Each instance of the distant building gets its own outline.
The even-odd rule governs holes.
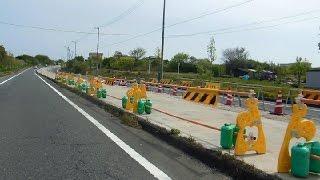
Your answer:
[[[90,53],[89,54],[89,58],[96,58],[97,57],[97,53],[96,52],[92,52]],[[98,53],[98,59],[102,59],[103,57],[103,53]]]
[[[315,68],[311,69],[308,73],[307,71],[306,82],[307,87],[311,88],[315,88],[319,89],[320,87],[320,66],[319,68]]]
[[[280,67],[289,67],[295,63],[283,63],[278,65],[280,65]]]

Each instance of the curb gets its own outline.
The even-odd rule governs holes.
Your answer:
[[[182,137],[177,135],[172,134],[171,132],[164,128],[157,125],[151,123],[143,118],[136,115],[123,109],[107,103],[96,98],[88,95],[75,89],[70,87],[55,80],[42,75],[36,72],[41,76],[53,82],[59,86],[68,90],[94,103],[109,113],[117,117],[122,120],[131,121],[136,121],[141,129],[164,141],[176,148],[181,150],[187,154],[199,160],[211,168],[214,168],[230,176],[234,179],[259,179],[263,180],[278,179],[282,179],[275,174],[269,174],[248,164],[232,155],[224,153],[218,150],[207,149],[200,144],[195,142],[193,138]]]

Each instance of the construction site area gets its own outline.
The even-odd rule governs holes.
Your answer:
[[[306,177],[310,179],[319,179],[320,167],[320,91],[299,89],[284,91],[278,88],[272,89],[277,95],[274,101],[264,98],[264,93],[269,90],[261,86],[251,86],[223,83],[207,83],[203,86],[192,87],[192,83],[184,80],[177,85],[168,79],[162,79],[159,83],[156,79],[144,80],[130,80],[113,77],[104,77],[86,76],[62,72],[58,66],[41,68],[37,70],[39,74],[58,81],[87,94],[96,97],[105,102],[131,112],[153,124],[163,127],[182,136],[191,138],[209,149],[215,149],[233,155],[251,165],[270,174],[275,174],[282,178],[288,179],[298,177]],[[310,150],[307,159],[295,154],[305,147]]]

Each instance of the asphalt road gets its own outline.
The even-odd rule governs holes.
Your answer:
[[[0,179],[135,179],[139,180],[146,179],[156,179],[155,177],[178,179],[231,179],[225,175],[208,167],[171,146],[147,133],[141,130],[125,126],[115,117],[107,113],[90,102],[64,89],[59,88],[53,83],[45,80],[52,88],[44,82],[34,73],[33,69],[30,69],[2,84],[1,83],[10,77],[0,79]],[[70,102],[65,100],[53,88],[54,88],[63,94]],[[107,131],[104,129],[110,130],[109,136]]]

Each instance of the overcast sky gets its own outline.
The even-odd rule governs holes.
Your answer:
[[[166,29],[165,36],[196,33],[226,28],[229,28],[223,31],[198,35],[175,38],[166,38],[165,47],[165,58],[171,58],[176,52],[184,52],[199,58],[207,58],[206,47],[212,34],[216,41],[217,54],[218,58],[217,63],[221,63],[222,51],[227,48],[244,47],[249,51],[251,58],[261,61],[272,61],[278,63],[289,63],[294,61],[297,55],[309,59],[314,67],[320,67],[320,55],[317,44],[320,40],[319,32],[320,20],[320,0],[255,0],[237,7],[202,17],[196,20],[174,26]],[[94,27],[103,25],[107,26],[101,28],[101,33],[108,33],[127,34],[119,36],[101,36],[101,51],[107,56],[117,50],[126,53],[136,47],[144,47],[147,51],[147,55],[154,55],[156,48],[161,46],[161,30],[120,44],[109,46],[114,43],[123,41],[137,35],[142,34],[160,28],[162,21],[162,8],[163,0],[25,0],[1,0],[0,7],[0,21],[10,23],[66,30],[73,30],[89,32],[96,32]],[[32,55],[45,54],[55,59],[66,58],[66,49],[63,47],[69,45],[73,48],[71,41],[82,38],[78,43],[77,53],[86,57],[90,51],[95,51],[97,42],[97,36],[93,34],[86,37],[81,34],[56,32],[18,27],[0,24],[0,41],[13,55],[26,54]],[[247,0],[167,0],[167,7],[166,24],[169,25],[241,3]],[[110,25],[107,25],[122,13],[133,6],[131,13]],[[263,23],[233,29],[229,27],[252,23],[258,21]],[[280,19],[280,18],[290,16],[294,17]]]

